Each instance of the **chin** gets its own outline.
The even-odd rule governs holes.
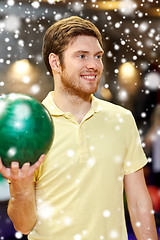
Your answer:
[[[90,90],[91,91],[86,91],[85,94],[87,95],[91,95],[97,92],[97,90],[92,91]]]
[[[90,89],[90,94],[93,94],[97,92],[98,88],[97,86],[96,88],[92,89]]]

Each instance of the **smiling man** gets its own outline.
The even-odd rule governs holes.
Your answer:
[[[59,57],[54,53],[49,54],[49,62],[53,72],[54,78],[55,87],[55,91],[52,93],[52,97],[57,106],[63,111],[72,113],[76,117],[78,122],[80,123],[84,116],[89,110],[91,106],[91,95],[97,91],[99,83],[103,68],[102,59],[103,51],[101,46],[99,42],[95,37],[91,36],[79,35],[81,36],[75,36],[68,44],[68,46],[63,55],[63,61],[61,64]]]
[[[98,41],[95,37],[89,36],[80,36],[78,37],[74,37],[68,45],[68,47],[64,53],[63,57],[65,65],[63,65],[62,70],[61,80],[64,87],[65,87],[64,91],[70,91],[76,96],[80,94],[84,94],[84,97],[93,93],[97,91],[99,81],[103,70],[102,57],[103,51]],[[53,60],[55,59],[51,53],[50,58],[50,63],[52,68],[54,69]]]
[[[147,161],[141,145],[139,134],[133,117],[130,111],[105,101],[100,100],[93,96],[97,89],[103,69],[102,57],[103,53],[103,46],[100,32],[90,21],[77,17],[71,17],[59,21],[52,25],[45,34],[43,45],[43,55],[47,68],[54,80],[54,91],[50,92],[43,102],[52,115],[55,127],[55,136],[53,144],[49,152],[45,157],[41,156],[37,163],[30,167],[29,163],[25,163],[20,170],[17,162],[12,163],[11,169],[6,169],[0,162],[0,170],[3,175],[10,180],[10,187],[11,197],[8,208],[8,213],[16,229],[28,235],[29,240],[114,240],[128,240],[124,214],[123,197],[123,190],[125,189],[133,229],[138,240],[157,240],[156,230],[153,211],[151,202],[144,179],[143,168]]]

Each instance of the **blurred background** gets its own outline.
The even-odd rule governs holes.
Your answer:
[[[143,147],[149,162],[145,169],[145,176],[148,187],[153,203],[154,208],[158,234],[160,235],[160,132],[160,0],[114,0],[110,1],[88,0],[81,1],[41,0],[0,0],[0,95],[7,94],[12,92],[23,93],[30,95],[41,101],[49,91],[54,89],[53,80],[47,71],[42,60],[41,52],[43,37],[46,30],[52,23],[68,16],[77,15],[83,18],[92,21],[100,30],[103,36],[105,53],[103,58],[104,66],[104,70],[96,96],[100,98],[123,106],[131,110],[135,118],[141,138]],[[9,198],[8,182],[0,175],[0,240],[27,239],[20,233],[15,231],[7,215],[7,206]],[[129,236],[130,240],[135,239],[131,227],[126,204],[125,202],[126,217]]]

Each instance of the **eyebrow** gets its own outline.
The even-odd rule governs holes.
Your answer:
[[[81,53],[89,53],[89,51],[81,50],[77,50],[79,51],[74,52],[74,54]],[[102,50],[97,52],[96,51],[95,55],[99,54],[103,54],[105,52]]]

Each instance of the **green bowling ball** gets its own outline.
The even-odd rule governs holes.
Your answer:
[[[4,179],[2,175],[0,173],[0,182],[4,180],[2,179]]]
[[[32,166],[44,152],[45,155],[49,150],[52,144],[54,136],[54,127],[52,119],[48,111],[39,101],[34,98],[24,94],[13,93],[0,97],[0,155],[3,163],[6,167],[10,167],[12,161],[18,161],[21,168],[25,162],[29,162]]]

